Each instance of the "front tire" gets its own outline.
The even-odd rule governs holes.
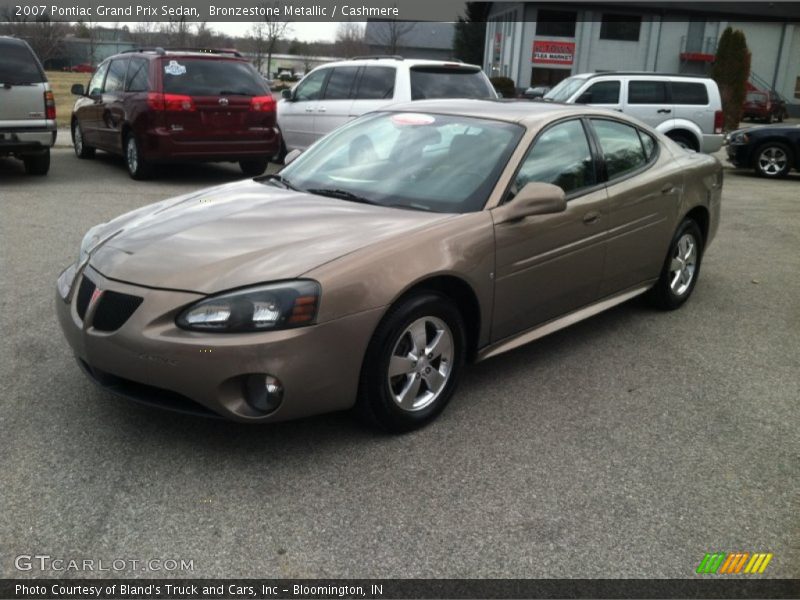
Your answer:
[[[73,146],[76,156],[81,159],[89,159],[95,157],[95,148],[90,146],[86,145],[83,133],[80,124],[76,122],[73,125],[72,132],[73,142]]]
[[[788,175],[791,167],[793,157],[790,149],[784,144],[777,142],[768,142],[757,149],[754,168],[757,175],[767,178],[782,178]]]
[[[50,165],[50,150],[48,149],[40,153],[30,155],[26,155],[22,157],[26,173],[30,175],[43,176],[48,173]]]
[[[126,137],[125,146],[125,160],[127,169],[130,176],[135,180],[144,180],[152,177],[153,171],[152,164],[142,158],[139,145],[134,135],[130,134]]]
[[[244,175],[251,177],[255,177],[264,173],[269,163],[268,159],[265,158],[261,159],[251,159],[239,161],[239,165]]]
[[[462,316],[454,303],[448,297],[432,292],[422,292],[402,300],[389,311],[376,330],[368,347],[362,370],[356,407],[357,415],[369,424],[390,432],[406,432],[422,427],[434,419],[445,407],[457,387],[466,358],[466,334]]]
[[[704,246],[704,241],[702,233],[697,223],[692,219],[685,219],[678,228],[673,238],[658,281],[648,294],[649,299],[654,306],[663,310],[675,310],[684,304],[692,293],[699,275]]]

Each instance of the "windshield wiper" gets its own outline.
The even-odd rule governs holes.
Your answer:
[[[342,189],[334,188],[312,188],[304,191],[312,194],[342,199],[344,200],[368,204],[375,205],[381,205],[381,204],[367,198]]]
[[[259,183],[268,181],[272,182],[276,182],[280,184],[285,188],[295,191],[302,191],[291,183],[291,182],[279,174],[266,174],[253,179]]]

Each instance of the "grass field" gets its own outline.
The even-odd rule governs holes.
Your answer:
[[[85,73],[71,73],[55,71],[47,71],[47,77],[50,83],[55,98],[56,106],[57,123],[59,128],[69,128],[71,112],[76,98],[70,92],[71,86],[76,83],[82,84],[86,87],[91,77],[91,74]]]

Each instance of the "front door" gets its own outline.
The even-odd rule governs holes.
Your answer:
[[[597,299],[604,266],[608,223],[607,195],[604,186],[598,183],[595,161],[588,143],[584,124],[580,118],[555,123],[538,136],[520,168],[508,198],[512,201],[513,193],[529,182],[547,182],[561,187],[567,195],[567,208],[565,212],[550,215],[534,216],[517,221],[498,223],[495,227],[496,251],[496,272],[495,299],[491,341],[498,341],[589,304]]]
[[[328,80],[323,97],[317,105],[314,124],[315,138],[318,139],[349,121],[351,117],[351,108],[353,101],[356,76],[359,70],[357,66],[334,67]]]
[[[324,88],[332,69],[328,68],[320,68],[313,71],[298,84],[293,93],[291,99],[283,99],[279,101],[278,122],[287,150],[299,149],[303,150],[310,146],[316,139],[315,130],[315,119]]]

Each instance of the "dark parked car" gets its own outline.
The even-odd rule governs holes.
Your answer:
[[[276,104],[265,81],[250,63],[237,52],[217,50],[156,50],[134,50],[113,56],[100,63],[86,90],[82,85],[74,85],[71,91],[79,97],[74,106],[71,126],[74,149],[79,158],[92,158],[96,148],[123,155],[131,178],[142,179],[151,175],[154,163],[168,161],[237,161],[245,175],[259,175],[266,169],[270,157],[276,154],[280,146],[280,135],[276,125]]]
[[[728,136],[727,152],[729,161],[737,167],[746,168],[753,168],[758,175],[771,178],[785,177],[793,169],[800,169],[800,126],[783,126],[771,125],[754,127],[733,131]]]
[[[784,118],[788,116],[785,102],[778,95],[773,92],[757,91],[749,91],[746,96],[745,102],[743,106],[743,118],[746,119],[763,121],[767,123],[779,122],[783,122]]]

